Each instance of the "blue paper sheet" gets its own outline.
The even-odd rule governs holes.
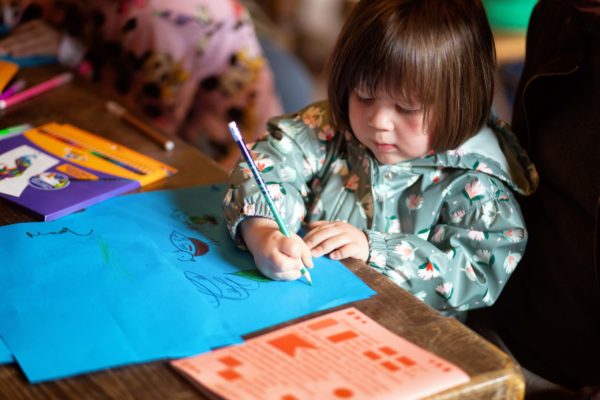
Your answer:
[[[241,335],[308,314],[371,296],[374,292],[341,264],[325,258],[315,260],[316,267],[310,271],[315,285],[310,286],[303,280],[285,283],[267,280],[259,276],[249,253],[236,249],[227,233],[220,209],[226,186],[221,185],[121,196],[51,223],[26,223],[0,228],[0,235],[11,247],[0,251],[0,257],[8,266],[0,269],[0,334],[31,381],[41,381],[131,362],[196,354],[213,347],[237,342]]]
[[[14,360],[11,352],[6,346],[3,340],[0,339],[0,364],[4,364],[13,362]]]

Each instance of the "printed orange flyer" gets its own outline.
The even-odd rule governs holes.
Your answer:
[[[355,308],[347,308],[259,336],[239,345],[223,348],[209,353],[170,362],[174,367],[212,393],[227,399],[276,399],[280,400],[311,399],[418,399],[470,381],[468,375],[453,364],[417,346],[386,329]]]

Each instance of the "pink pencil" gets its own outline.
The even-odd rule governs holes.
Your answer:
[[[44,82],[29,88],[0,101],[0,110],[5,109],[15,104],[17,104],[25,100],[48,91],[68,82],[72,79],[73,75],[71,72],[67,72],[58,75]]]
[[[0,99],[5,99],[11,96],[20,91],[24,88],[26,84],[25,80],[21,79],[8,87],[4,92],[0,93]]]

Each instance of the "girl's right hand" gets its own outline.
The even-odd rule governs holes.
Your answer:
[[[246,246],[253,255],[257,267],[263,275],[274,280],[296,280],[302,276],[301,269],[305,266],[309,268],[313,268],[313,263],[310,249],[298,235],[287,237],[280,231],[275,221],[265,218],[253,217],[245,220],[240,224],[241,234]]]

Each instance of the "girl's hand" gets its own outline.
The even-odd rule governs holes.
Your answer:
[[[23,57],[39,55],[57,55],[60,42],[60,36],[58,32],[47,24],[40,20],[33,20],[19,26],[12,31],[8,37],[0,41],[0,52],[15,57]]]
[[[329,258],[338,260],[346,258],[354,258],[366,262],[369,256],[369,246],[367,237],[361,230],[350,224],[342,222],[317,221],[308,225],[310,230],[303,239],[311,250],[313,258],[329,253]]]
[[[301,238],[296,235],[288,238],[280,231],[275,221],[266,218],[254,217],[244,220],[240,225],[241,234],[246,246],[253,255],[257,267],[262,274],[269,278],[276,280],[295,280],[301,277],[301,269],[305,266],[309,268],[313,267],[312,257],[309,249]]]

